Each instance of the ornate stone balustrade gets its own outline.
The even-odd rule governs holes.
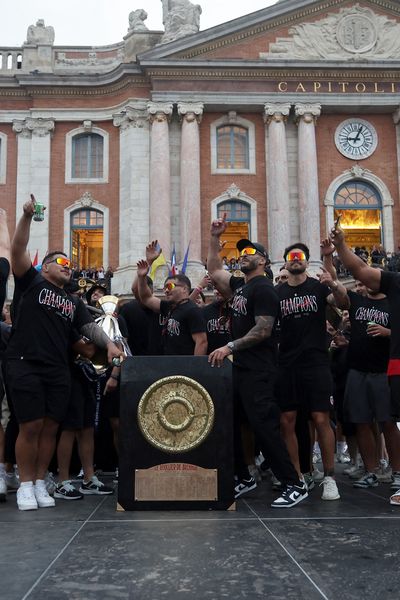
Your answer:
[[[16,47],[7,47],[3,48],[0,48],[0,75],[11,75],[17,71],[22,69],[23,61],[23,49]]]

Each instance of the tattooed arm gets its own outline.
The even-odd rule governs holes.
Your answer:
[[[275,320],[275,317],[271,316],[255,316],[255,325],[243,337],[238,339],[231,343],[234,346],[233,349],[227,345],[213,351],[209,356],[208,362],[213,366],[222,366],[224,358],[234,352],[244,350],[260,343],[271,336],[272,331]]]

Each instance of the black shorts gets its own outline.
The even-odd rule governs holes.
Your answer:
[[[103,392],[101,398],[101,403],[100,407],[101,415],[106,418],[119,418],[120,414],[120,390],[119,384],[115,391],[110,392],[104,395]]]
[[[50,365],[32,361],[10,359],[6,363],[6,373],[7,389],[10,395],[18,423],[24,423],[47,417],[59,422],[63,422],[67,409],[70,396],[70,373],[67,367],[56,365]]]
[[[371,423],[375,421],[379,423],[383,423],[392,420],[391,415],[391,407],[390,390],[388,380],[386,373],[368,373],[359,371],[351,368],[348,373],[345,392],[344,403],[344,411],[345,419],[353,423]]]
[[[400,375],[393,375],[388,378],[391,396],[391,420],[396,421],[400,421]]]
[[[70,399],[66,415],[62,423],[62,430],[76,430],[93,427],[95,423],[96,404],[95,393],[95,384],[87,379],[79,367],[73,366],[71,369],[71,390]]]
[[[304,367],[292,366],[279,368],[276,390],[277,401],[282,412],[298,411],[300,408],[309,412],[327,412],[331,411],[333,407],[332,388],[332,378],[330,369],[328,365]]]

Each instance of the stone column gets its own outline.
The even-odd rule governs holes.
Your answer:
[[[320,258],[320,243],[321,239],[320,228],[320,209],[318,183],[318,170],[315,133],[315,126],[316,118],[321,114],[321,104],[302,104],[295,104],[295,113],[298,120],[298,180],[300,240],[310,248],[310,265],[316,270],[321,263]]]
[[[171,251],[171,233],[170,176],[169,123],[173,108],[172,103],[164,103],[148,102],[147,109],[151,125],[150,144],[150,187],[149,240],[158,239],[166,259],[170,259]]]
[[[113,283],[114,288],[129,294],[133,280],[137,259],[144,257],[145,247],[149,240],[149,131],[147,107],[145,102],[132,106],[128,106],[120,113],[113,115],[113,124],[120,129],[120,179],[119,202],[119,263],[118,268],[114,274]]]
[[[190,271],[193,277],[198,270],[204,271],[201,249],[201,209],[200,186],[200,150],[199,127],[204,107],[203,103],[187,103],[179,102],[178,107],[178,113],[182,120],[181,142],[180,202],[180,247],[182,260],[190,242],[188,271]]]
[[[276,104],[267,103],[264,107],[264,119],[266,126],[266,168],[267,190],[268,222],[268,250],[272,265],[283,264],[283,249],[290,243],[290,214],[289,191],[289,182],[285,123],[290,111],[290,103]]]
[[[27,118],[23,120],[13,120],[13,131],[17,133],[18,145],[17,163],[18,167],[17,173],[16,208],[16,216],[17,222],[22,214],[22,206],[29,198],[30,193],[34,194],[36,199],[46,206],[44,222],[32,222],[31,232],[29,242],[29,250],[33,261],[37,250],[40,263],[49,248],[49,227],[51,216],[50,183],[50,160],[51,134],[54,130],[55,126],[54,120],[38,118]],[[69,248],[63,251],[69,252]],[[54,249],[64,249],[60,247]]]

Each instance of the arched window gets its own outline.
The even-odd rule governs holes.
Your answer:
[[[340,223],[346,234],[347,243],[352,247],[364,247],[370,249],[384,242],[383,238],[382,223],[382,201],[379,193],[376,188],[367,181],[359,180],[351,180],[343,183],[337,190],[334,196],[334,218],[341,216]]]
[[[82,133],[72,137],[72,148],[71,175],[72,179],[101,179],[103,176],[103,150],[104,144],[103,137],[96,133]]]
[[[338,189],[335,194],[335,208],[352,209],[366,209],[381,208],[382,203],[379,193],[372,185],[367,182],[358,180],[354,180],[343,183]]]
[[[71,244],[71,256],[74,268],[85,269],[97,269],[103,265],[103,228],[104,220],[102,211],[91,208],[85,208],[72,212],[70,218]]]
[[[226,216],[226,222],[243,222],[250,223],[250,207],[247,203],[237,200],[230,201],[224,202],[218,205],[218,218],[222,218],[225,213]]]
[[[249,169],[249,134],[247,128],[236,125],[222,125],[217,128],[217,169]]]

